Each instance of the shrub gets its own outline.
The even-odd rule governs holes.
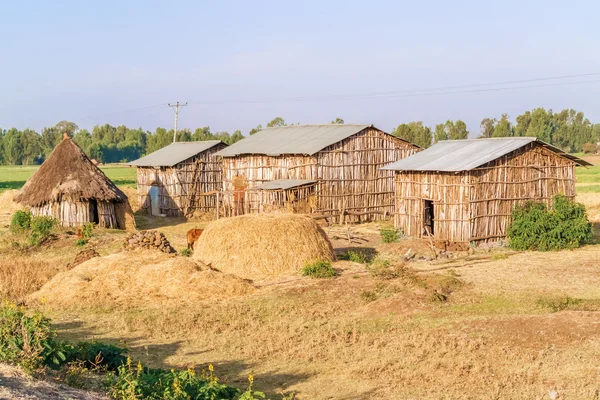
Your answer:
[[[31,221],[31,225],[30,244],[34,246],[38,246],[42,244],[49,236],[57,221],[55,219],[48,217],[33,217]]]
[[[69,346],[55,341],[56,333],[50,326],[50,320],[37,311],[30,316],[26,316],[24,308],[5,302],[0,308],[0,361],[17,364],[29,371],[34,371],[46,365],[57,367],[66,361],[67,355],[71,350]]]
[[[92,237],[93,235],[94,227],[94,223],[88,223],[84,225],[82,231],[82,236],[84,239],[88,239]]]
[[[340,260],[344,260],[351,261],[356,263],[365,264],[370,262],[370,257],[362,251],[358,250],[357,251],[349,250],[344,254],[339,257]]]
[[[182,256],[186,257],[190,257],[192,254],[192,250],[188,248],[186,248],[181,250],[180,250],[179,254]]]
[[[81,247],[81,246],[85,246],[88,242],[88,241],[89,240],[80,238],[76,240],[75,245]]]
[[[338,274],[332,267],[330,261],[315,261],[317,262],[307,264],[303,267],[302,272],[302,276],[310,276],[314,278],[332,278]]]
[[[593,143],[588,142],[583,144],[582,149],[585,154],[592,154],[596,153],[597,149],[597,145]]]
[[[535,250],[544,251],[576,248],[592,238],[592,227],[587,218],[585,207],[582,203],[572,202],[563,195],[554,196],[553,207],[549,210],[544,203],[536,202],[529,202],[522,206],[516,206],[512,213],[512,222],[507,232],[510,247],[516,250]]]
[[[127,359],[126,355],[127,351],[123,348],[93,340],[78,343],[74,348],[70,358],[71,360],[83,363],[83,366],[87,368],[95,368],[102,367],[107,370],[114,371],[118,369],[118,367],[125,363]]]
[[[19,210],[14,213],[11,218],[10,230],[14,232],[21,232],[29,229],[31,225],[32,215],[30,211],[24,210]]]
[[[386,243],[390,243],[399,241],[402,238],[403,234],[401,230],[398,230],[390,228],[382,228],[380,231],[380,235],[383,242]]]
[[[146,368],[139,363],[134,367],[129,357],[126,363],[120,366],[116,375],[109,375],[108,382],[110,396],[118,400],[140,399],[193,399],[204,400],[221,399],[226,400],[236,398],[240,393],[238,389],[219,383],[219,379],[213,373],[213,367],[209,364],[209,372],[196,373],[192,368],[184,371],[152,369]]]
[[[407,275],[407,267],[403,264],[393,264],[388,260],[380,257],[376,257],[368,267],[368,272],[376,279],[381,279],[386,280],[399,278]]]

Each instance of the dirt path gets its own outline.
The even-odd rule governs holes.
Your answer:
[[[43,399],[62,400],[62,399],[85,400],[105,400],[107,397],[94,393],[87,392],[71,388],[61,384],[40,380],[36,380],[25,374],[18,368],[4,364],[0,364],[0,399]]]

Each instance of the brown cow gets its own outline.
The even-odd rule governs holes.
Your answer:
[[[202,234],[203,233],[203,229],[190,229],[187,233],[187,237],[188,249],[194,250],[194,244]]]

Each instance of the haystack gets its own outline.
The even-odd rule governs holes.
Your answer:
[[[74,268],[57,274],[38,291],[32,294],[27,301],[31,303],[44,303],[50,306],[63,309],[109,308],[117,308],[121,309],[170,305],[190,305],[199,301],[219,299],[246,294],[254,290],[252,284],[235,276],[225,274],[200,265],[189,258],[171,256],[160,252],[146,252],[137,250],[130,252],[124,252],[102,257],[93,258],[78,265]]]
[[[102,227],[125,229],[129,227],[134,227],[133,215],[126,195],[114,185],[98,167],[94,165],[86,155],[69,137],[65,136],[61,143],[59,143],[33,176],[29,179],[14,200],[30,207],[33,215],[40,216],[47,216],[55,218],[64,226],[77,226],[91,222],[96,223]]]
[[[234,274],[249,279],[259,279],[273,276],[297,273],[307,262],[318,260],[333,260],[334,256],[332,246],[325,233],[312,218],[303,215],[291,214],[260,214],[221,219],[209,224],[195,246],[195,258],[224,272]]]

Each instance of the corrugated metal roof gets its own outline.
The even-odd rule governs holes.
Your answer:
[[[587,166],[592,164],[567,153],[538,139],[530,137],[516,137],[512,138],[498,138],[442,141],[425,150],[381,168],[386,170],[407,171],[426,171],[457,172],[471,170],[512,152],[524,146],[534,142],[552,151],[581,165]]]
[[[372,125],[328,124],[326,125],[295,125],[280,127],[266,128],[218,152],[217,155],[228,157],[236,156],[242,154],[261,154],[273,156],[284,154],[306,154],[311,155],[331,145],[341,141],[371,126]]]
[[[219,140],[208,140],[210,141],[186,142],[178,142],[172,143],[152,153],[130,163],[129,165],[141,167],[157,167],[161,166],[170,167],[188,159],[213,147],[223,142]]]
[[[315,180],[291,180],[282,179],[278,180],[275,180],[264,183],[249,190],[278,190],[282,189],[284,190],[302,186],[312,184],[318,182]]]

